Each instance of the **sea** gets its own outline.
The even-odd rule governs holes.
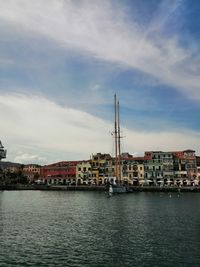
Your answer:
[[[103,267],[154,266],[200,266],[200,193],[173,193],[141,192],[115,195],[109,198],[105,192],[57,191],[36,191],[0,191],[0,266],[32,266],[57,267],[61,266],[78,267]]]

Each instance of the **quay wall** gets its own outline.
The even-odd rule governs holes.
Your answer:
[[[50,186],[46,185],[24,185],[19,184],[15,185],[0,185],[0,190],[47,190],[72,191],[106,191],[106,190],[105,186],[80,186],[82,185],[76,186],[72,186],[54,185]],[[131,192],[182,192],[200,192],[200,186],[188,186],[180,187],[174,186],[168,187],[148,186],[130,186],[129,188]]]

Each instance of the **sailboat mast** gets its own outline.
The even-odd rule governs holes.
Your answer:
[[[115,114],[114,129],[115,146],[115,173],[116,179],[118,182],[118,169],[117,165],[118,153],[118,140],[117,125],[117,106],[116,93],[114,96],[114,108]]]
[[[117,122],[118,126],[118,131],[117,129],[118,138],[117,136],[118,142],[118,158],[119,174],[119,183],[121,183],[121,142],[120,138],[121,140],[120,129],[120,115],[119,104],[119,100],[117,103],[117,110],[118,124]]]

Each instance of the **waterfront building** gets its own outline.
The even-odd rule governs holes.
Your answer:
[[[174,163],[173,166],[174,174],[174,178],[177,182],[175,183],[182,185],[180,186],[185,185],[183,186],[189,185],[189,182],[187,178],[186,161],[184,156],[184,152],[182,151],[176,151],[178,152],[173,152]]]
[[[195,151],[193,150],[188,149],[183,151],[173,152],[174,154],[174,175],[176,182],[176,184],[179,184],[184,186],[189,185],[194,185],[198,184],[197,173],[196,158]]]
[[[133,154],[132,156],[131,154],[127,152],[123,152],[122,154],[121,152],[121,158],[124,159],[132,159],[133,158]]]
[[[194,185],[198,184],[197,174],[196,159],[195,151],[189,149],[187,150],[171,152],[153,151],[145,152],[145,162],[144,166],[145,174],[145,183],[148,185],[168,185],[170,186],[175,185],[182,186],[190,185]]]
[[[187,176],[190,181],[190,183],[194,184],[194,180],[196,180],[197,174],[196,158],[195,151],[193,150],[187,149],[189,150],[185,150],[183,151],[184,153],[184,157],[186,161],[186,166]]]
[[[163,152],[161,151],[147,151],[149,152],[145,152],[144,159],[145,157],[144,166],[144,170],[145,184],[150,185],[159,185],[163,184],[164,180],[163,179]]]
[[[79,185],[88,185],[95,184],[95,181],[94,183],[92,175],[91,162],[89,161],[82,161],[76,165],[76,184]]]
[[[72,185],[76,185],[76,168],[77,164],[81,163],[81,161],[63,161],[59,162],[48,165],[41,167],[40,181],[41,179],[43,183],[52,184],[61,184],[65,185],[69,184]]]
[[[117,169],[119,177],[121,177],[121,183],[125,185],[135,185],[140,183],[140,180],[144,180],[144,157],[139,157],[135,158],[131,155],[128,153],[123,153],[120,157],[120,161],[117,162]],[[108,180],[111,182],[115,182],[116,178],[116,174],[115,159],[109,154],[104,154],[98,153],[94,155],[92,155],[91,161],[92,171],[93,183],[99,185],[105,185]]]
[[[162,170],[163,168],[163,180],[161,180],[161,185],[170,185],[174,184],[174,170],[173,163],[174,165],[173,153],[171,152],[162,152],[161,155],[161,161],[163,165]]]
[[[197,170],[197,182],[199,186],[200,183],[200,156],[196,156],[196,160]]]
[[[103,185],[107,183],[108,177],[114,177],[114,159],[108,154],[96,153],[98,154],[92,155],[91,161],[92,173],[93,182],[98,185]]]
[[[126,185],[139,185],[144,183],[144,157],[134,157],[129,155],[128,157],[124,158],[122,158],[122,183]]]
[[[37,181],[40,176],[40,172],[41,166],[37,164],[27,164],[23,166],[23,171],[22,169],[23,174],[27,177],[30,183],[34,182],[36,179]]]
[[[140,160],[139,160],[137,165],[138,167],[138,179],[139,185],[144,185],[144,180],[145,182],[144,177],[144,158]]]

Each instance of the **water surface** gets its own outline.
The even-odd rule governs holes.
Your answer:
[[[142,192],[130,194],[118,195],[108,199],[103,192],[85,192],[33,191],[0,191],[0,266],[65,266],[76,267],[85,266],[90,267],[147,266],[200,266],[200,194],[196,193],[148,193]]]

